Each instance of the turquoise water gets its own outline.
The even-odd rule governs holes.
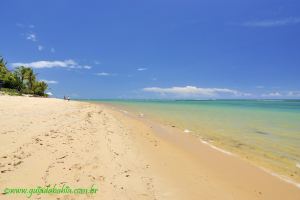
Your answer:
[[[268,169],[270,169],[300,182],[300,100],[218,100],[196,101],[167,101],[133,100],[127,101],[111,100],[107,100],[108,103],[121,106],[126,109],[137,114],[143,113],[145,116],[165,124],[174,125],[182,130],[189,129],[191,133],[200,137],[210,142],[214,145],[235,153],[248,160]]]

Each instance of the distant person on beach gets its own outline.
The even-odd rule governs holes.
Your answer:
[[[64,96],[64,100],[66,100],[66,96]]]
[[[70,101],[70,97],[68,95],[67,100]]]

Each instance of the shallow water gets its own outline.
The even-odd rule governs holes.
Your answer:
[[[182,129],[184,134],[194,134],[211,143],[216,146],[220,147],[234,153],[238,154],[242,157],[263,167],[300,182],[300,100],[218,100],[196,101],[169,101],[137,100],[123,101],[115,100],[107,100],[106,102],[124,107],[130,111],[172,126]]]

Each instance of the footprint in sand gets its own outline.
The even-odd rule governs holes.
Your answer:
[[[146,189],[150,192],[154,194],[154,190],[153,179],[149,177],[141,177],[141,179],[144,183],[146,185]]]
[[[42,140],[39,138],[35,138],[34,137],[35,143],[40,143]]]
[[[17,166],[21,164],[23,161],[18,161],[14,163],[13,166]]]
[[[64,155],[64,156],[57,158],[56,159],[56,160],[60,160],[65,158],[69,155]]]
[[[13,171],[11,169],[8,169],[0,171],[0,173],[5,173],[9,171]]]

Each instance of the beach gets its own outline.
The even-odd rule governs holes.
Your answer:
[[[300,198],[300,189],[296,185],[283,180],[240,158],[212,147],[175,129],[150,121],[143,120],[143,117],[129,113],[107,104],[72,101],[65,101],[60,99],[23,97],[0,96],[0,188],[1,192],[0,199],[27,199],[25,194],[4,194],[5,188],[33,188],[57,185],[59,187],[66,185],[72,188],[97,188],[97,192],[93,194],[32,194],[31,199],[166,199],[214,199],[218,200],[245,199],[295,200]]]

